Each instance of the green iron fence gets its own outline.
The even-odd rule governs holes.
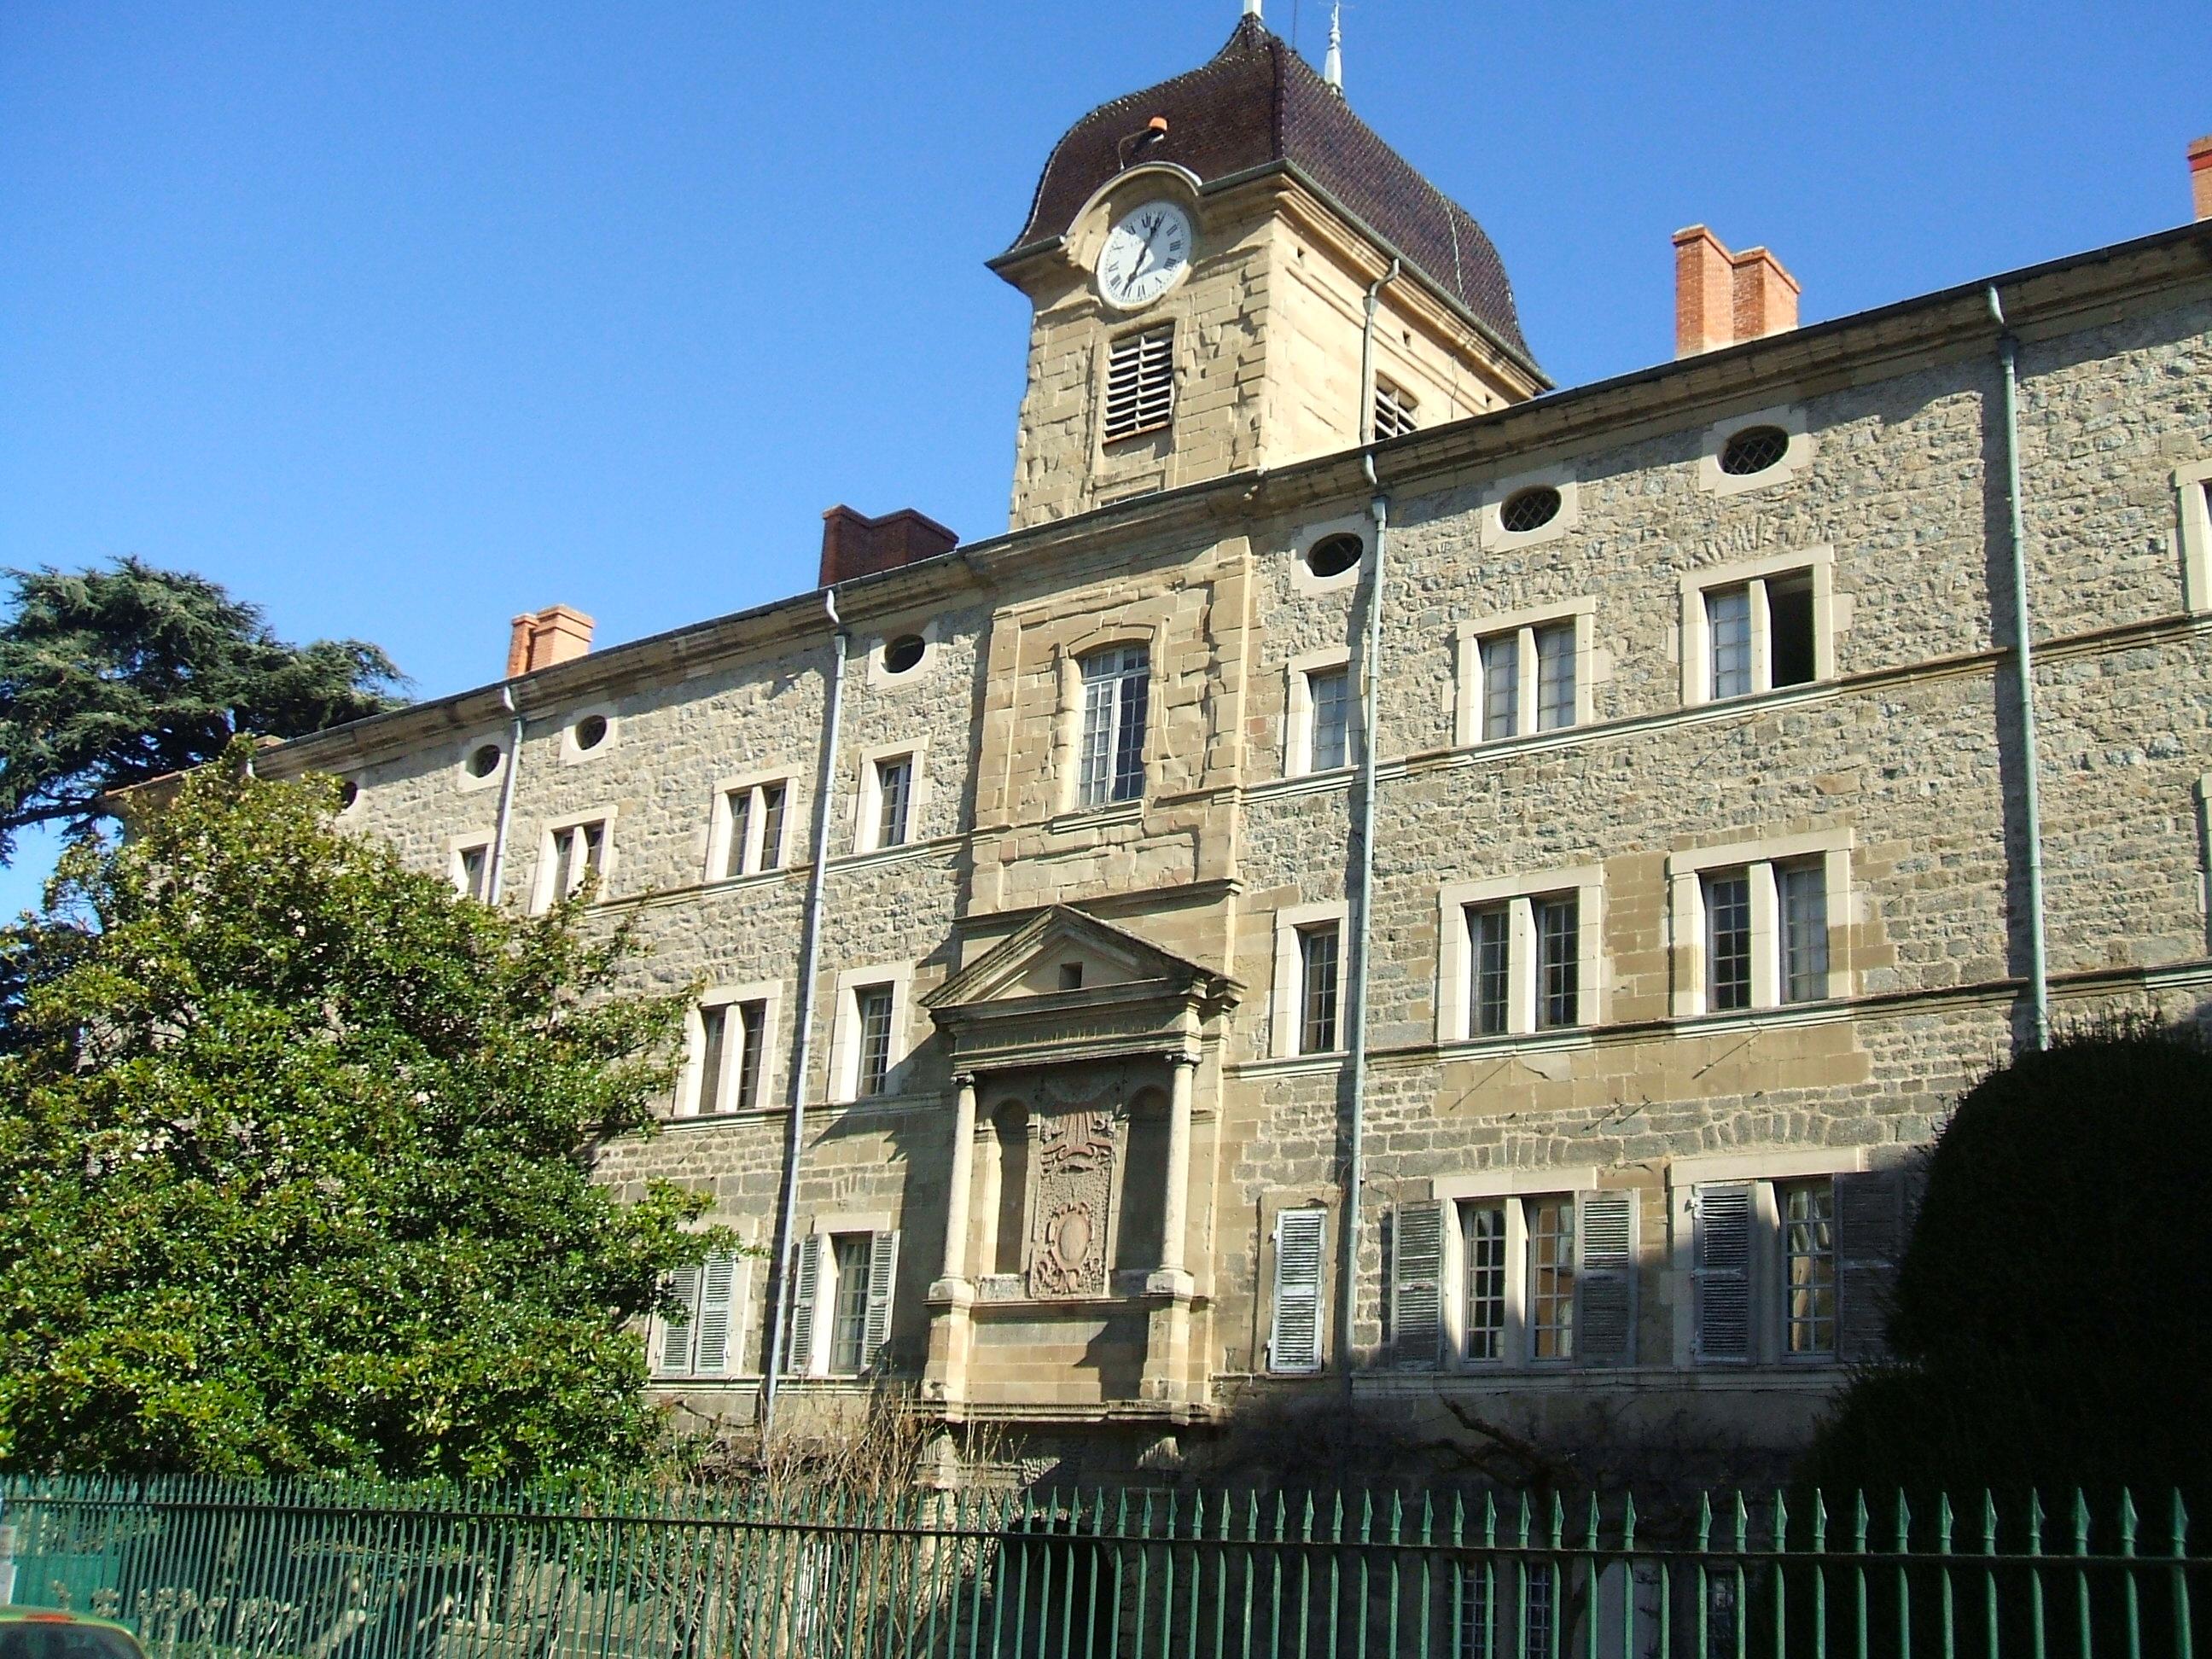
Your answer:
[[[2125,1494],[2097,1513],[2079,1496],[2060,1507],[1853,1503],[1844,1513],[1774,1494],[1641,1516],[1632,1499],[1142,1492],[909,1493],[895,1501],[688,1492],[562,1499],[512,1492],[20,1480],[0,1483],[11,1599],[123,1618],[160,1659],[600,1659],[606,1655],[702,1659],[1814,1659],[2191,1656],[2200,1641],[2212,1559],[2192,1553],[2178,1497],[2145,1514]]]

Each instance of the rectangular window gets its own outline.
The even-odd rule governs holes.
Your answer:
[[[1540,1029],[1573,1026],[1578,1023],[1579,933],[1577,898],[1572,894],[1532,901],[1536,946],[1536,1024]]]
[[[1539,731],[1557,729],[1574,725],[1576,703],[1575,665],[1575,625],[1569,622],[1534,629],[1537,683],[1536,725]]]
[[[1561,1195],[1523,1200],[1528,1239],[1526,1305],[1528,1310],[1530,1358],[1536,1360],[1565,1360],[1575,1355],[1575,1198]]]
[[[712,1115],[722,1111],[723,1076],[732,1007],[728,1005],[714,1005],[701,1008],[702,1034],[699,1079],[696,1111],[698,1115]]]
[[[1813,682],[1819,675],[1814,578],[1811,569],[1752,578],[1744,582],[1705,590],[1702,594],[1708,656],[1707,698],[1717,700]]]
[[[867,1368],[866,1338],[873,1234],[835,1234],[832,1242],[832,1268],[835,1278],[829,1370],[835,1375],[855,1375]]]
[[[1510,1015],[1510,907],[1504,903],[1469,908],[1467,913],[1469,933],[1471,997],[1469,1032],[1476,1036],[1504,1034],[1508,1029]]]
[[[459,849],[459,889],[465,896],[480,902],[487,902],[489,897],[489,845],[481,844]]]
[[[1339,927],[1333,923],[1299,930],[1300,981],[1300,1054],[1332,1053],[1339,1047]]]
[[[1480,641],[1482,682],[1481,737],[1486,741],[1516,736],[1518,728],[1519,642],[1516,634],[1507,634]]]
[[[1378,376],[1376,382],[1374,413],[1374,437],[1379,441],[1403,435],[1416,429],[1416,402],[1411,395],[1389,380]]]
[[[1782,988],[1784,1000],[1794,1002],[1820,1000],[1828,995],[1826,891],[1825,863],[1818,860],[1773,866],[1783,934]]]
[[[875,763],[878,803],[875,848],[885,848],[905,844],[908,839],[910,800],[914,763],[911,755],[878,759]]]
[[[569,896],[581,888],[587,878],[602,874],[604,871],[606,828],[604,820],[571,825],[554,832],[555,876],[553,890],[556,899]]]
[[[895,990],[891,985],[861,987],[855,993],[855,1033],[859,1047],[855,1090],[857,1097],[866,1098],[884,1093],[889,1076]]]
[[[722,875],[728,878],[775,870],[781,866],[786,787],[782,782],[754,785],[729,792],[727,798],[727,847]]]
[[[1078,796],[1081,806],[1094,807],[1141,797],[1144,786],[1143,753],[1149,702],[1149,650],[1144,646],[1129,646],[1103,650],[1083,659],[1080,668],[1083,702],[1080,761]]]
[[[1705,914],[1706,1006],[1711,1012],[1740,1010],[1752,1006],[1753,981],[1753,949],[1749,871],[1741,868],[1705,872],[1702,878]]]
[[[1753,690],[1750,588],[1747,585],[1710,591],[1705,595],[1711,664],[1710,696],[1715,700],[1749,694]]]
[[[1316,773],[1341,767],[1349,762],[1350,686],[1348,669],[1341,666],[1310,672],[1307,676],[1308,701],[1310,712],[1310,733],[1308,769]]]
[[[1831,1177],[1777,1182],[1775,1197],[1782,1230],[1784,1352],[1790,1356],[1833,1356],[1837,1347],[1836,1256],[1834,1182]]]
[[[1103,429],[1104,441],[1109,442],[1168,428],[1171,422],[1173,397],[1173,325],[1170,324],[1115,339],[1109,347]]]
[[[1465,1355],[1469,1360],[1498,1361],[1506,1358],[1507,1220],[1504,1201],[1467,1203],[1461,1206],[1462,1247],[1466,1270]]]
[[[763,1064],[766,1004],[763,1000],[746,1000],[735,1005],[738,1024],[738,1032],[743,1046],[738,1057],[732,1109],[741,1112],[753,1110],[758,1104]]]

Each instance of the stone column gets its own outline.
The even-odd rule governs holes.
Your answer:
[[[942,1275],[929,1286],[930,1340],[923,1385],[924,1398],[942,1405],[957,1406],[964,1399],[966,1373],[971,1342],[973,1285],[965,1276],[976,1103],[975,1079],[972,1073],[955,1073],[956,1107]]]
[[[1188,1209],[1194,1076],[1197,1062],[1194,1056],[1178,1053],[1168,1055],[1172,1074],[1163,1217],[1163,1237],[1159,1268],[1162,1273],[1183,1273]]]
[[[966,1279],[977,1098],[975,1079],[973,1073],[963,1073],[953,1076],[957,1096],[941,1279],[947,1280]]]

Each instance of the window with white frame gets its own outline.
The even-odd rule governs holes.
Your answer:
[[[549,831],[542,854],[545,873],[540,894],[541,904],[550,904],[576,894],[589,878],[597,878],[604,886],[609,863],[610,818],[595,817],[556,826]]]
[[[1297,933],[1298,963],[1298,1053],[1303,1054],[1329,1053],[1340,1048],[1340,924],[1333,921],[1301,927]]]
[[[1820,1364],[1868,1358],[1879,1352],[1888,1297],[1905,1231],[1903,1171],[1848,1170],[1684,1182],[1693,1304],[1690,1358],[1696,1364]]]
[[[1746,564],[1687,572],[1683,577],[1683,696],[1686,704],[1702,704],[1814,683],[1833,677],[1832,553],[1824,548]]]
[[[1497,1194],[1399,1205],[1386,1218],[1383,1240],[1389,1347],[1394,1364],[1407,1369],[1459,1366],[1607,1365],[1632,1363],[1634,1352],[1636,1196],[1631,1192],[1581,1190]]]
[[[1166,324],[1116,338],[1109,345],[1102,437],[1108,443],[1169,428],[1172,416],[1174,382],[1174,325]]]
[[[1678,1016],[1758,1011],[1849,994],[1849,981],[1832,952],[1848,902],[1848,831],[1819,833],[1672,854],[1668,860],[1674,959],[1674,1011]]]
[[[1145,781],[1144,749],[1148,716],[1150,669],[1149,648],[1140,644],[1109,647],[1085,657],[1079,665],[1082,702],[1077,802],[1085,808],[1141,798]]]
[[[1441,1042],[1530,1034],[1595,1024],[1601,892],[1599,868],[1589,867],[1450,885],[1443,890],[1437,1034]]]
[[[2193,612],[2212,608],[2212,459],[2184,464],[2172,473],[2179,529],[2185,608]]]
[[[1567,607],[1554,607],[1461,624],[1459,740],[1464,744],[1492,742],[1584,725],[1593,717],[1589,672],[1594,601],[1583,600]]]
[[[1318,1208],[1283,1209],[1276,1216],[1273,1240],[1274,1259],[1272,1313],[1266,1369],[1279,1373],[1311,1373],[1321,1369],[1322,1359],[1322,1298],[1327,1212]]]
[[[911,968],[906,963],[846,969],[838,975],[830,1060],[831,1099],[842,1102],[865,1100],[895,1092],[901,1084],[901,1066],[909,1049],[903,1031],[908,1015]]]
[[[726,789],[721,795],[722,820],[719,827],[720,878],[728,878],[777,870],[784,864],[787,781],[776,779],[746,783]]]
[[[1410,393],[1387,379],[1378,376],[1375,384],[1374,407],[1374,438],[1378,441],[1401,436],[1416,429],[1416,400]]]
[[[1352,694],[1348,665],[1340,664],[1304,671],[1308,715],[1305,769],[1309,772],[1328,771],[1346,766],[1351,759],[1350,744]]]
[[[457,890],[465,896],[482,902],[489,902],[490,842],[487,840],[457,847],[454,853],[453,878]]]
[[[699,1266],[680,1269],[664,1282],[663,1291],[682,1311],[660,1315],[650,1352],[652,1373],[657,1378],[718,1378],[729,1375],[738,1367],[737,1346],[743,1276],[741,1258],[732,1252],[711,1255]]]
[[[920,805],[921,746],[917,744],[870,752],[864,759],[855,809],[854,849],[861,853],[884,850],[908,844],[913,839]]]
[[[857,1046],[855,1096],[860,1099],[885,1093],[890,1073],[895,994],[891,984],[860,987],[855,991],[854,1022]]]
[[[763,996],[742,996],[703,1002],[698,1010],[696,1060],[691,1103],[693,1115],[706,1116],[754,1110],[760,1103],[769,1024],[769,999]]]
[[[1270,1048],[1276,1059],[1335,1053],[1342,1048],[1341,955],[1347,908],[1341,901],[1284,907],[1276,912]]]
[[[793,1267],[792,1342],[795,1369],[807,1376],[857,1376],[876,1368],[889,1337],[895,1288],[899,1235],[895,1229],[817,1231],[802,1239]]]

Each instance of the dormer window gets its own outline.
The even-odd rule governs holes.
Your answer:
[[[1378,441],[1396,438],[1416,429],[1416,401],[1410,394],[1384,378],[1376,378],[1374,403],[1374,439]]]
[[[1166,428],[1170,425],[1173,399],[1173,324],[1167,324],[1116,338],[1109,349],[1103,436],[1107,443]]]

